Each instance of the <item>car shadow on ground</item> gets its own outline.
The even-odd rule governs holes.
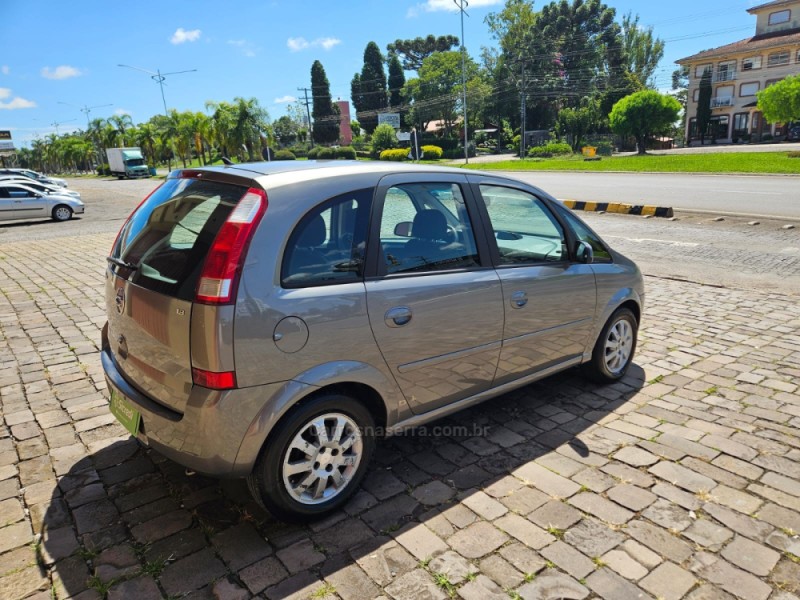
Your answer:
[[[89,456],[75,456],[61,478],[44,515],[31,515],[36,534],[42,534],[36,548],[42,576],[52,573],[56,597],[107,598],[247,598],[260,593],[269,598],[325,596],[325,590],[339,589],[341,598],[380,596],[382,587],[422,585],[412,572],[426,569],[433,574],[430,557],[446,554],[443,569],[454,569],[472,559],[472,572],[479,557],[517,539],[534,548],[544,546],[587,517],[568,507],[578,518],[552,525],[531,513],[559,501],[558,485],[593,488],[590,472],[609,461],[605,457],[621,445],[601,419],[630,403],[644,384],[644,371],[635,364],[622,381],[604,387],[586,381],[573,369],[458,413],[411,434],[380,440],[372,465],[360,489],[343,509],[321,521],[298,526],[278,522],[256,505],[242,480],[221,481],[194,474],[130,438],[117,437]],[[562,473],[548,494],[535,488],[533,480],[542,469]],[[519,561],[531,560],[530,550],[516,548]],[[589,534],[597,522],[583,524]],[[577,474],[587,468],[585,481]]]

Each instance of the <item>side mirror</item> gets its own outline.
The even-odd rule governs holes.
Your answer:
[[[407,222],[401,222],[397,224],[394,230],[394,235],[401,237],[411,237],[412,222],[405,221]]]
[[[577,245],[577,249],[576,253],[578,261],[579,261],[585,264],[593,264],[593,250],[590,244],[584,241],[579,241]]]

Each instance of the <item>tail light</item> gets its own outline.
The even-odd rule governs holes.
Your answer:
[[[236,382],[235,373],[231,371],[227,372],[212,372],[197,368],[192,368],[192,379],[194,384],[203,387],[216,390],[226,390],[236,388]]]
[[[264,190],[250,188],[244,195],[221,228],[216,236],[204,263],[195,298],[196,302],[207,304],[228,304],[234,298],[247,248],[256,229],[267,208],[267,197]]]

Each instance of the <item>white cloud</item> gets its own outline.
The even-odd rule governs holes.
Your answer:
[[[35,102],[17,96],[12,98],[12,91],[8,88],[0,88],[0,109],[10,110],[30,108],[33,108],[37,106]],[[4,100],[9,99],[9,102]]]
[[[79,76],[83,74],[79,69],[68,65],[62,65],[52,69],[49,67],[45,67],[41,69],[41,75],[47,79],[58,80],[66,79]]]
[[[453,0],[427,0],[426,2],[410,8],[407,12],[407,18],[413,18],[417,17],[423,12],[437,12],[441,11],[456,12],[460,10]],[[465,9],[469,9],[482,7],[493,6],[501,4],[503,0],[469,0],[468,5],[465,1]]]
[[[181,44],[187,42],[194,42],[201,38],[201,29],[185,30],[179,27],[175,32],[170,39],[171,43],[175,45]]]
[[[278,104],[291,103],[296,101],[298,99],[294,96],[290,95],[286,95],[281,97],[275,98],[274,103],[274,104]]]
[[[242,39],[240,40],[228,40],[227,44],[238,48],[245,57],[255,57],[260,49],[250,42],[246,40]]]
[[[10,69],[7,65],[3,65],[1,66],[0,67],[0,73],[2,73],[3,75],[7,75],[10,73]]]
[[[288,38],[287,42],[287,46],[292,52],[296,52],[311,48],[321,48],[327,51],[342,43],[340,39],[331,37],[319,38],[309,42],[309,41],[302,37],[298,37],[294,38]]]
[[[127,115],[131,115],[131,111],[127,109],[123,108],[119,108],[114,111],[114,114],[120,116]]]

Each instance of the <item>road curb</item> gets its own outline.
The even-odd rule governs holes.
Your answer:
[[[617,214],[646,215],[669,218],[674,217],[674,212],[672,207],[665,207],[650,205],[634,205],[618,203],[583,201],[567,200],[563,200],[564,205],[574,210],[578,210],[596,212],[605,212]]]

